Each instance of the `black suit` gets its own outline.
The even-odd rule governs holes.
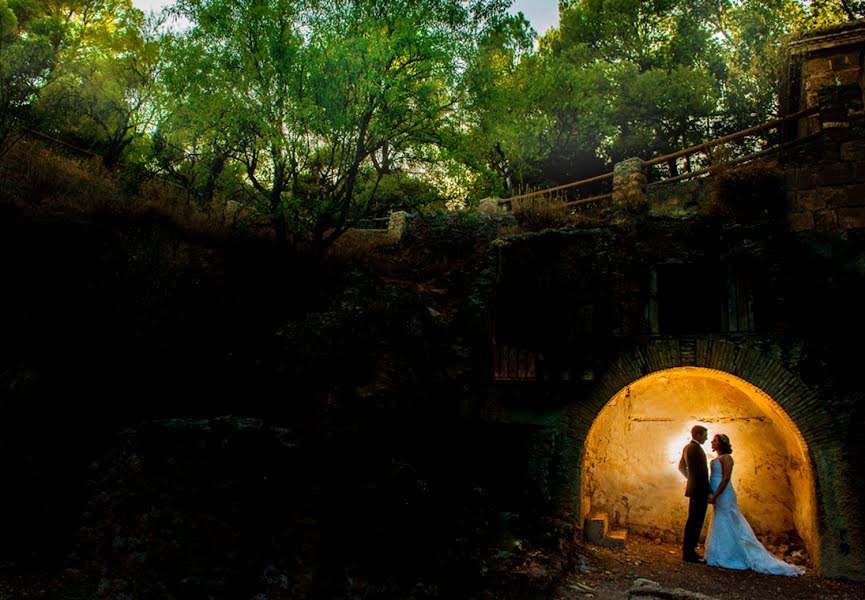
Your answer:
[[[711,492],[708,475],[706,456],[700,444],[692,440],[683,450],[682,457],[679,464],[679,469],[687,479],[687,484],[685,494],[690,499],[688,517],[685,528],[683,546],[683,559],[693,559],[697,557],[696,548],[703,525],[708,506],[708,497]]]

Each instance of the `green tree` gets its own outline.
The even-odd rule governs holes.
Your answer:
[[[47,12],[59,22],[63,34],[57,55],[57,63],[51,71],[36,107],[43,127],[78,145],[83,146],[101,155],[106,165],[114,165],[129,145],[146,130],[152,119],[153,105],[150,101],[150,87],[158,57],[158,44],[154,34],[148,31],[147,23],[142,12],[132,7],[131,0],[80,0],[75,2],[46,2]]]
[[[601,173],[606,163],[632,155],[660,154],[701,140],[720,93],[718,81],[725,68],[717,59],[716,44],[688,3],[678,1],[586,0],[561,4],[562,25],[541,39],[537,52],[525,51],[519,28],[512,26],[483,41],[476,62],[469,67],[473,103],[468,115],[472,128],[469,134],[475,152],[482,151],[490,171],[498,175],[500,185],[490,187],[496,192],[512,183],[517,190],[568,182]]]
[[[519,190],[550,184],[556,184],[595,174],[601,167],[600,143],[613,132],[608,119],[610,108],[609,100],[610,83],[602,70],[568,62],[551,55],[537,55],[524,58],[512,75],[502,82],[495,104],[486,107],[480,118],[482,129],[489,141],[491,159],[498,161],[497,171],[512,178],[511,184]]]
[[[45,13],[35,0],[0,0],[0,154],[9,148],[29,123],[29,109],[37,99],[57,62],[57,50],[62,34],[58,22]]]
[[[381,209],[393,195],[379,195],[382,184],[389,176],[421,172],[432,150],[445,143],[453,129],[454,87],[461,59],[474,45],[474,37],[504,10],[504,1],[408,0],[290,3],[283,0],[181,0],[178,11],[196,24],[188,33],[176,36],[166,56],[165,71],[161,79],[170,106],[186,105],[186,119],[171,118],[169,109],[162,124],[167,143],[189,155],[197,141],[228,157],[226,161],[243,165],[251,199],[271,218],[277,238],[319,253],[355,223]]]
[[[809,17],[813,24],[819,26],[835,24],[844,20],[854,20],[860,18],[865,17],[865,1],[861,0],[812,0],[806,3]]]
[[[230,161],[242,166],[249,184],[248,199],[272,220],[277,239],[298,243],[286,220],[286,197],[300,188],[301,176],[312,156],[315,140],[308,125],[312,112],[307,82],[307,59],[296,5],[284,0],[256,0],[250,4],[233,0],[184,0],[177,4],[180,13],[195,23],[191,30],[166,40],[161,84],[163,88],[163,117],[160,123],[160,139],[193,166],[184,177],[204,177],[203,203],[211,200],[216,181]]]
[[[130,0],[4,0],[0,12],[0,58],[0,142],[28,127],[57,136],[101,154],[107,164],[114,164],[130,143],[146,129],[152,105],[148,100],[150,81],[158,52],[155,38],[148,33],[143,13],[132,7]]]
[[[725,76],[725,66],[717,60],[717,43],[703,24],[702,16],[693,3],[679,0],[654,0],[650,2],[631,0],[586,0],[572,3],[562,13],[561,29],[552,41],[554,55],[573,61],[573,57],[605,73],[609,80],[610,98],[609,125],[617,131],[605,140],[604,152],[614,161],[633,155],[664,154],[705,138],[707,118],[712,114],[720,94],[719,80]]]

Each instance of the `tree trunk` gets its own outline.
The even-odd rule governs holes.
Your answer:
[[[274,181],[271,189],[270,202],[271,220],[274,228],[275,240],[282,246],[287,246],[287,228],[284,209],[281,205],[282,194],[286,186],[285,171],[285,165],[283,161],[275,161],[274,166]],[[277,153],[272,152],[273,156]]]
[[[219,151],[210,166],[206,183],[200,199],[200,204],[202,208],[209,206],[212,202],[215,193],[216,181],[223,171],[229,155],[224,151]]]

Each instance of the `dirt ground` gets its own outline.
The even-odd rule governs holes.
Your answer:
[[[668,543],[660,543],[637,536],[630,536],[624,549],[611,549],[579,544],[574,569],[549,588],[513,594],[484,594],[483,598],[518,598],[522,600],[628,600],[628,592],[635,580],[642,578],[653,581],[668,589],[677,588],[699,593],[718,600],[865,600],[865,582],[834,580],[819,577],[810,570],[800,577],[766,575],[748,571],[738,571],[681,562],[679,547]],[[10,570],[0,568],[0,600],[38,599],[43,600],[79,599],[85,597],[71,591],[51,574],[14,575]],[[531,579],[545,579],[549,574],[541,565],[542,561],[530,560],[513,571]]]
[[[803,577],[789,577],[759,574],[754,572],[730,570],[698,564],[684,563],[680,558],[680,548],[671,544],[659,543],[633,535],[628,540],[625,549],[610,549],[587,545],[580,545],[577,569],[558,587],[556,600],[616,600],[627,599],[629,590],[635,579],[644,578],[657,582],[666,588],[680,588],[722,600],[751,600],[760,599],[795,600],[865,600],[865,582],[855,582],[826,579],[816,575],[809,569]]]

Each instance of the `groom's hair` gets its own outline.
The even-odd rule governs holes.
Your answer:
[[[706,427],[699,425],[695,425],[691,430],[691,434],[692,438],[696,438],[698,434],[699,435],[703,433],[708,431]]]

